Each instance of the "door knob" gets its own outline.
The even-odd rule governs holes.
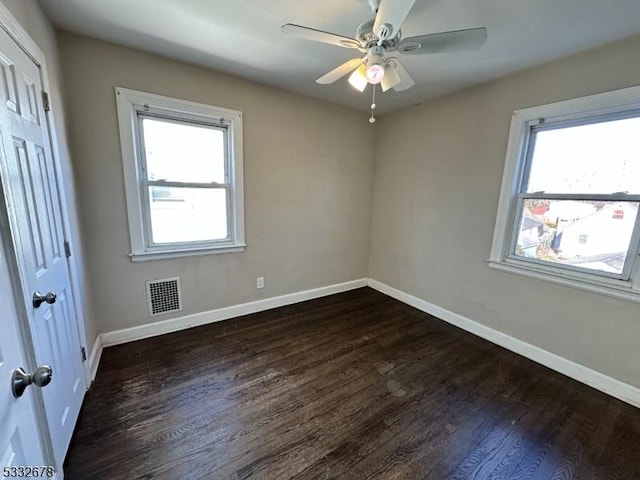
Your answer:
[[[32,303],[34,308],[39,308],[42,303],[55,304],[57,297],[56,293],[52,291],[47,293],[46,295],[42,295],[39,291],[35,291],[32,298]]]
[[[29,385],[33,384],[39,387],[44,387],[50,383],[53,375],[52,368],[48,365],[39,366],[31,375],[27,373],[21,367],[14,370],[12,376],[12,383],[11,381],[13,395],[17,398],[21,396]]]

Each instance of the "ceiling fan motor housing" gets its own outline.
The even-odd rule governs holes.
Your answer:
[[[378,44],[379,38],[373,31],[373,27],[375,22],[375,17],[359,25],[356,31],[355,38],[364,45],[366,50],[368,50],[373,46]],[[400,29],[393,38],[385,39],[382,45],[386,50],[395,50],[400,40],[401,34]]]

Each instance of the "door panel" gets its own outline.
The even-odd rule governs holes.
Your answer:
[[[0,86],[3,90],[3,96],[6,102],[7,109],[19,114],[19,108],[16,83],[15,70],[14,66],[7,58],[0,54],[1,78]]]
[[[0,337],[0,380],[0,417],[0,475],[4,474],[4,467],[33,466],[47,466],[43,453],[34,414],[33,395],[33,387],[28,387],[22,397],[15,399],[10,388],[10,378],[14,369],[18,367],[25,367],[28,371],[34,365],[28,365],[22,348],[23,338],[20,332],[20,324],[15,307],[16,296],[14,293],[2,239],[0,237],[0,304],[2,308],[0,315],[0,322],[2,326],[2,333]],[[5,229],[6,225],[2,222],[1,228]]]
[[[25,74],[23,74],[23,81],[25,94],[25,98],[27,107],[23,112],[24,118],[37,125],[40,125],[39,111],[37,99],[41,90],[39,87],[39,81],[33,80]]]
[[[26,264],[30,263],[34,268],[34,273],[37,278],[47,270],[47,266],[45,261],[46,255],[42,238],[40,215],[36,207],[36,202],[31,171],[31,161],[28,156],[27,151],[27,145],[25,140],[14,136],[13,141],[16,158],[18,161],[19,179],[22,183],[23,208],[26,213],[26,217],[22,220],[29,223],[23,227],[26,231],[22,239],[23,253],[27,254],[27,248],[32,255],[32,259],[24,258]],[[18,185],[14,187],[18,190]]]
[[[70,441],[86,388],[76,314],[72,294],[67,260],[64,255],[64,240],[58,188],[42,99],[39,67],[0,29],[0,62],[2,73],[0,84],[0,122],[4,147],[2,162],[3,185],[6,191],[11,230],[21,278],[24,305],[28,313],[30,330],[38,364],[50,364],[54,371],[53,381],[42,392],[52,443],[57,465],[61,465]],[[57,296],[54,304],[43,303],[36,309],[32,303],[32,295],[37,291],[44,295],[53,291]]]
[[[47,222],[52,242],[52,258],[54,263],[61,262],[65,262],[62,248],[64,241],[62,233],[62,221],[59,209],[53,207],[60,204],[57,195],[57,188],[53,175],[49,175],[48,172],[54,172],[53,166],[48,163],[45,150],[42,146],[36,146],[35,151],[38,160],[39,174],[42,181],[41,189],[44,197],[43,202],[47,209]]]

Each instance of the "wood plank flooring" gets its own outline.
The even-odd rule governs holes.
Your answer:
[[[519,479],[640,479],[640,410],[619,401],[449,325],[368,288],[364,288],[223,322],[105,349],[96,380],[87,395],[65,465],[65,479],[171,479],[179,480],[214,479],[382,479]]]

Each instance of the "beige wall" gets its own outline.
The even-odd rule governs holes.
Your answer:
[[[73,266],[77,272],[79,281],[78,290],[84,300],[81,314],[83,315],[86,329],[86,339],[81,342],[90,350],[98,332],[90,312],[90,306],[88,298],[89,289],[82,245],[80,237],[74,176],[70,158],[67,139],[60,64],[57,40],[55,32],[51,24],[38,4],[36,0],[2,0],[2,2],[16,18],[45,55],[49,82],[49,92],[53,117],[53,126],[54,142],[57,146],[65,190],[65,196],[68,209],[68,217],[72,232],[70,240],[73,246],[74,262]]]
[[[81,224],[88,257],[91,284],[94,291],[94,312],[100,332],[141,325],[161,319],[199,312],[366,277],[367,273],[373,169],[373,131],[364,114],[208,70],[81,36],[60,32],[59,37],[70,120],[71,145],[83,208]],[[115,85],[242,111],[244,124],[245,216],[247,249],[244,253],[221,254],[133,264],[127,256],[130,252],[114,91]],[[177,275],[181,277],[184,296],[184,311],[177,315],[148,318],[144,281]],[[265,276],[266,287],[262,290],[256,290],[256,276]]]
[[[488,326],[636,386],[640,386],[640,305],[491,269],[487,264],[493,232],[512,110],[640,84],[640,36],[529,70],[485,85],[385,116],[378,122],[370,265],[370,277]]]

